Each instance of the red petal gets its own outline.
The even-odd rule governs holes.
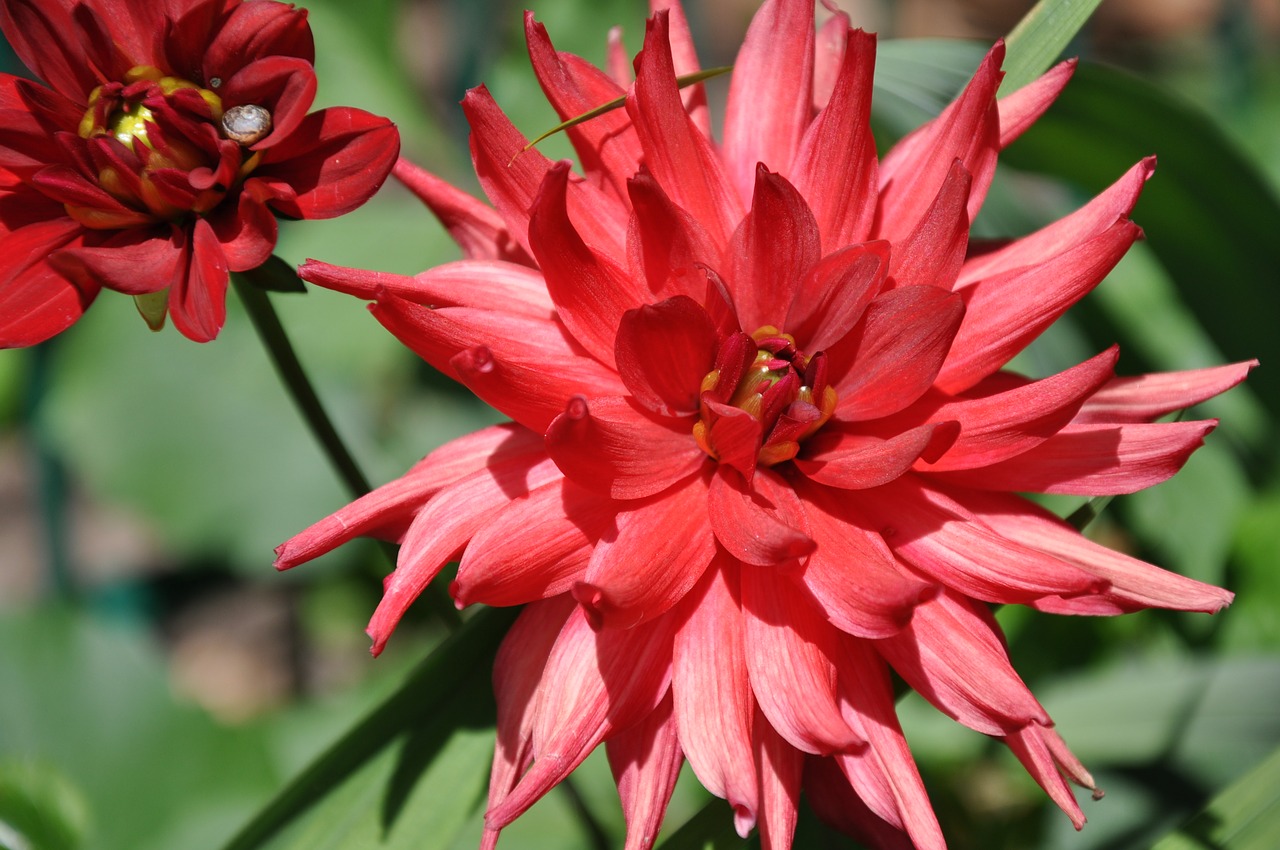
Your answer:
[[[789,175],[791,163],[810,118],[814,56],[814,15],[811,0],[769,0],[755,13],[735,62],[725,112],[723,155],[729,166],[731,178],[743,199],[751,196],[753,184],[757,183],[758,164]]]
[[[972,179],[958,158],[953,164],[935,198],[914,231],[893,246],[889,274],[896,286],[929,285],[951,290],[964,259],[968,241],[970,221],[966,210]]]
[[[289,4],[273,3],[237,3],[233,8],[214,36],[203,58],[203,79],[208,80],[216,77],[227,80],[248,63],[269,56],[295,57],[314,65],[315,51],[305,9],[296,9]]]
[[[1054,102],[1072,77],[1078,62],[1074,57],[1056,65],[1036,80],[997,101],[1000,130],[999,148],[1004,149],[1036,121]]]
[[[818,222],[824,253],[865,241],[870,233],[877,205],[877,155],[870,127],[870,110],[876,42],[873,34],[841,28],[838,36],[843,44],[843,59],[829,101],[805,133],[790,172],[794,185],[811,206]]]
[[[622,804],[627,826],[625,850],[649,850],[655,843],[684,760],[678,742],[670,692],[656,709],[636,725],[610,738],[607,743],[607,754]]]
[[[1074,418],[1073,424],[1108,424],[1149,422],[1172,411],[1191,407],[1228,390],[1244,380],[1250,370],[1258,365],[1257,360],[1223,366],[1178,372],[1156,373],[1133,377],[1114,378],[1088,399]]]
[[[441,222],[468,259],[487,260],[505,260],[529,266],[533,266],[533,261],[514,239],[502,219],[495,210],[470,195],[404,158],[399,158],[392,172],[393,176],[428,206]]]
[[[661,422],[645,413],[627,398],[604,396],[587,399],[579,396],[551,423],[546,432],[548,452],[568,477],[583,486],[616,499],[637,499],[656,494],[695,473],[702,467],[706,458],[682,421],[672,420]]]
[[[801,457],[795,458],[795,465],[808,478],[818,483],[843,489],[864,489],[883,485],[906,473],[920,457],[937,457],[953,443],[960,432],[958,422],[932,422],[913,428],[886,439],[829,426],[804,444]]]
[[[653,298],[681,294],[700,300],[707,294],[708,284],[707,267],[719,264],[720,252],[712,243],[706,232],[694,218],[673,203],[650,173],[643,168],[628,181],[629,198],[633,213],[628,233],[628,259],[633,276],[645,278]]]
[[[717,340],[710,318],[699,304],[686,296],[677,296],[654,305],[646,305],[623,314],[617,334],[615,355],[620,376],[637,401],[653,412],[668,417],[691,415],[698,411],[700,382],[714,368]]]
[[[753,329],[767,325],[779,327],[787,317],[789,308],[804,276],[820,257],[820,242],[815,219],[804,200],[786,180],[761,165],[756,171],[752,207],[735,232],[728,251],[731,264],[730,287],[734,304],[743,328]]]
[[[607,366],[614,366],[615,337],[623,313],[644,303],[646,293],[639,287],[644,283],[634,279],[607,257],[594,252],[582,239],[569,219],[567,207],[568,162],[560,162],[549,171],[534,202],[529,223],[529,237],[533,254],[544,274],[548,291],[556,305],[559,316],[579,343]]]
[[[711,483],[709,494],[709,517],[716,537],[731,555],[749,564],[764,566],[780,565],[806,556],[814,550],[815,544],[809,535],[803,507],[791,488],[771,470],[760,470],[751,485],[735,470],[722,464]]]
[[[689,596],[685,608],[689,613],[675,636],[672,684],[680,743],[696,775],[707,790],[731,803],[738,834],[744,837],[755,824],[758,805],[756,773],[752,749],[752,724],[755,705],[746,668],[742,618],[738,598],[738,566],[730,559],[721,555]]]
[[[801,350],[816,353],[837,344],[855,328],[872,299],[879,294],[884,282],[890,253],[888,242],[869,242],[840,249],[812,266],[804,276],[795,292],[783,329],[794,336]]]
[[[631,628],[666,612],[693,587],[715,555],[715,540],[707,523],[707,487],[701,477],[692,477],[642,504],[631,503],[616,515],[616,531],[609,531],[596,545],[582,582],[573,586],[573,596],[583,605],[593,626],[608,628]]]
[[[477,603],[493,606],[512,606],[570,591],[575,582],[581,581],[598,540],[613,528],[616,515],[625,505],[606,499],[561,477],[528,493],[500,510],[472,539],[459,565],[457,577],[449,589],[460,607]]]
[[[861,337],[852,351],[842,346],[830,352],[837,364],[832,373],[844,375],[835,384],[840,397],[836,415],[843,420],[854,421],[872,419],[898,412],[917,400],[932,384],[949,351],[964,314],[964,308],[959,296],[931,286],[914,286],[894,289],[873,300],[867,308]]]
[[[676,82],[668,33],[667,14],[658,13],[646,23],[645,49],[637,56],[637,77],[635,85],[627,100],[627,109],[640,140],[648,167],[667,194],[704,227],[718,246],[728,245],[730,235],[743,214],[742,200],[722,170],[721,158],[708,139],[693,123],[684,109]]]
[[[745,624],[745,652],[753,693],[769,724],[791,745],[805,752],[826,755],[846,749],[858,741],[843,719],[837,703],[834,655],[837,650],[838,633],[823,617],[805,590],[787,576],[774,569],[746,567],[741,569],[742,607]]]
[[[235,204],[225,202],[217,208],[209,218],[227,259],[229,269],[233,271],[245,271],[259,267],[269,259],[277,241],[277,224],[274,216],[262,201],[246,192],[241,192]]]
[[[942,404],[928,417],[935,421],[956,421],[960,423],[960,436],[941,457],[918,465],[919,469],[930,472],[982,468],[1018,455],[1035,447],[1058,432],[1070,422],[1086,399],[1112,378],[1119,354],[1118,347],[1114,346],[1095,357],[1056,375],[1009,390],[976,399],[960,400]]]
[[[177,278],[169,291],[168,310],[175,328],[185,336],[197,342],[206,342],[216,338],[226,319],[226,294],[229,278],[227,263],[212,228],[205,219],[197,219],[192,229],[186,274]]]
[[[90,41],[82,26],[73,18],[67,5],[46,0],[8,0],[0,6],[0,28],[18,58],[40,78],[56,91],[81,103],[86,102],[89,93],[113,68],[95,69],[95,57],[103,65],[103,57],[88,56],[86,49]],[[97,16],[86,6],[85,10],[97,25]]]
[[[939,116],[907,136],[890,151],[881,164],[880,177],[881,193],[875,235],[898,244],[923,220],[957,157],[973,179],[968,205],[969,219],[974,219],[983,202],[995,168],[999,138],[999,123],[995,95],[1003,74],[999,69],[1005,53],[1003,42],[998,42],[987,55],[964,91]]]
[[[542,434],[574,394],[599,392],[622,394],[625,389],[614,373],[580,351],[556,323],[514,314],[509,315],[468,307],[425,308],[387,294],[369,308],[379,322],[434,367],[468,386],[483,400],[530,429]]]
[[[872,523],[866,527],[877,529],[896,555],[931,578],[970,597],[997,602],[1027,602],[1043,596],[1068,596],[1095,592],[1105,584],[1096,577],[1061,560],[1005,538],[983,524],[980,518],[943,494],[904,476],[891,484],[872,490],[848,491],[850,506]]]
[[[1217,420],[1171,423],[1106,425],[1069,425],[1036,447],[1008,460],[979,469],[939,474],[939,479],[984,489],[1094,496],[1136,492],[1164,481],[1173,476],[1217,425]]]
[[[1014,671],[993,618],[979,604],[945,590],[935,598],[918,606],[910,624],[902,633],[874,643],[876,649],[912,687],[942,711],[970,728],[991,735],[1003,736],[1033,721],[1050,724],[1047,714]]]
[[[669,37],[675,74],[679,77],[696,73],[701,70],[691,30],[680,0],[649,0],[650,15],[665,10],[668,14]],[[682,102],[694,125],[707,138],[712,137],[705,87],[702,83],[681,88]]]
[[[107,233],[105,239],[93,239],[90,244],[64,249],[51,256],[50,263],[70,279],[78,281],[86,292],[95,290],[100,286],[133,295],[159,291],[173,286],[186,271],[185,234],[174,225],[142,229],[136,229]]]
[[[256,105],[267,109],[271,115],[271,132],[251,146],[251,150],[266,150],[283,143],[297,144],[290,138],[298,131],[314,100],[317,86],[315,70],[310,62],[299,58],[273,55],[260,58],[245,65],[224,81],[218,92],[226,109],[238,105]]]
[[[1057,763],[1043,736],[1048,731],[1041,725],[1034,722],[1006,736],[1005,742],[1030,774],[1057,805],[1068,815],[1075,829],[1080,830],[1084,825],[1086,819],[1067,781],[1059,771]]]
[[[98,286],[90,281],[72,282],[53,269],[43,258],[73,242],[81,233],[81,227],[69,218],[27,225],[0,237],[0,257],[4,258],[3,275],[0,279],[0,348],[13,348],[34,345],[60,333],[78,320],[97,295]]]
[[[763,850],[790,850],[798,817],[798,806],[804,761],[802,753],[791,747],[758,713],[754,729],[760,803],[760,845]]]

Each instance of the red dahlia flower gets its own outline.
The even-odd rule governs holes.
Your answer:
[[[628,820],[628,848],[651,845],[684,758],[709,791],[730,801],[741,834],[759,824],[765,848],[789,847],[801,788],[820,815],[877,846],[941,848],[944,841],[895,716],[890,667],[951,718],[1004,741],[1078,827],[1084,818],[1064,778],[1093,785],[1011,665],[988,603],[1020,603],[1051,613],[1104,615],[1154,607],[1216,612],[1232,595],[1102,547],[1016,492],[1120,494],[1172,476],[1216,423],[1152,421],[1214,395],[1242,380],[1251,364],[1127,379],[1114,377],[1115,349],[1040,381],[1001,370],[1010,359],[1105,276],[1140,233],[1127,217],[1154,165],[1144,160],[1076,214],[996,250],[976,251],[967,238],[1001,150],[1050,104],[1072,73],[1070,63],[997,102],[1003,46],[996,45],[955,103],[878,161],[868,124],[875,40],[836,14],[816,33],[812,0],[768,0],[755,17],[734,68],[721,141],[712,139],[702,90],[677,88],[677,76],[697,69],[680,5],[658,1],[632,79],[616,44],[608,74],[552,47],[542,26],[526,18],[532,65],[551,103],[567,117],[624,94],[627,107],[569,130],[585,174],[531,152],[483,87],[465,97],[474,165],[493,210],[403,161],[395,172],[439,214],[469,258],[408,277],[306,263],[305,279],[372,300],[373,315],[413,350],[514,420],[445,444],[408,472],[282,545],[277,566],[289,568],[360,534],[400,541],[400,556],[369,630],[379,652],[404,611],[450,558],[461,561],[452,591],[459,604],[527,605],[501,649],[494,674],[500,713],[485,843],[605,742]]]
[[[330,108],[307,114],[315,95],[314,48],[305,10],[266,0],[0,0],[0,27],[17,54],[46,85],[0,74],[0,327],[0,347],[26,346],[45,340],[75,323],[103,286],[135,296],[141,313],[153,328],[161,328],[167,311],[179,332],[200,343],[215,338],[224,322],[228,272],[253,269],[268,260],[277,239],[274,213],[296,218],[324,218],[343,214],[365,202],[386,178],[398,152],[398,134],[390,121],[353,108]]]

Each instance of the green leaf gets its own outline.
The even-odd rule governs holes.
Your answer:
[[[449,732],[456,725],[463,726],[478,717],[487,724],[492,712],[488,674],[501,639],[515,615],[514,609],[485,609],[473,617],[408,676],[403,684],[286,786],[226,845],[225,850],[249,850],[262,847],[311,847],[316,845],[296,842],[298,832],[283,834],[283,843],[268,842],[317,803],[324,802],[318,815],[300,828],[306,834],[326,834],[336,828],[334,823],[363,824],[358,830],[352,825],[352,842],[325,846],[358,848],[369,846],[366,827],[375,822],[388,831],[406,807],[411,788],[434,750],[446,751],[455,744]],[[388,782],[357,782],[353,792],[353,774],[365,775],[365,764],[406,731],[412,732],[401,764]],[[424,727],[414,728],[420,718],[431,718]],[[455,745],[470,750],[469,737]],[[381,820],[369,821],[373,811],[379,812]],[[375,774],[383,768],[366,768]]]
[[[1208,116],[1147,82],[1114,69],[1082,65],[1056,104],[1001,157],[1010,165],[1067,179],[1091,193],[1100,192],[1143,156],[1158,153],[1159,165],[1132,217],[1145,228],[1147,242],[1174,282],[1181,297],[1230,360],[1280,361],[1280,335],[1274,334],[1274,317],[1280,314],[1280,288],[1275,286],[1275,271],[1280,265],[1280,204],[1255,165],[1241,153]],[[1274,413],[1280,413],[1280,371],[1259,369],[1250,378],[1249,385]]]
[[[1033,81],[1050,67],[1089,19],[1102,0],[1041,0],[1021,20],[1007,37],[1007,55],[1004,63],[1005,77],[1002,84],[1002,91],[1007,94]]]
[[[1280,831],[1280,749],[1275,749],[1264,762],[1222,792],[1199,814],[1155,845],[1154,850],[1205,850],[1210,847],[1225,850],[1273,850]]]
[[[0,762],[0,848],[7,850],[77,850],[83,846],[88,832],[89,808],[81,790],[57,769],[45,763],[32,761]]]

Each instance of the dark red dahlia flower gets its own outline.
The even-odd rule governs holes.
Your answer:
[[[610,75],[552,47],[542,26],[527,18],[529,54],[546,95],[565,118],[625,94],[627,107],[570,129],[583,176],[532,151],[482,87],[465,98],[475,169],[493,209],[404,162],[396,173],[436,211],[469,257],[410,277],[306,263],[303,278],[371,300],[374,316],[413,350],[514,420],[451,442],[393,481],[283,544],[277,564],[287,569],[360,534],[400,541],[400,558],[369,629],[379,652],[405,610],[449,559],[461,559],[452,591],[459,604],[527,605],[497,657],[498,736],[485,843],[605,742],[628,820],[628,848],[651,846],[683,758],[709,790],[731,802],[740,833],[760,825],[764,848],[789,847],[802,787],[819,814],[876,846],[940,848],[945,844],[895,716],[890,667],[948,716],[1005,742],[1078,827],[1084,818],[1066,780],[1093,785],[1011,665],[989,603],[1019,603],[1053,613],[1103,615],[1156,607],[1215,612],[1232,594],[1101,547],[1018,493],[1118,494],[1171,477],[1216,423],[1153,421],[1239,383],[1250,363],[1176,374],[1115,378],[1115,348],[1059,374],[1033,381],[1004,369],[1008,361],[1105,276],[1140,233],[1128,216],[1155,163],[1144,160],[1076,214],[996,250],[971,251],[968,234],[1003,148],[1049,106],[1071,75],[1071,63],[997,101],[1003,46],[994,47],[955,103],[879,160],[868,125],[875,40],[837,14],[816,32],[812,0],[768,0],[757,14],[735,65],[720,141],[711,136],[704,93],[676,82],[698,66],[680,5],[656,0],[633,79],[616,43]]]
[[[276,243],[276,214],[297,218],[326,218],[346,213],[366,201],[384,181],[399,150],[398,134],[390,121],[350,107],[329,108],[308,114],[316,90],[313,41],[304,10],[269,0],[0,0],[0,26],[16,53],[44,84],[0,74],[0,347],[29,346],[57,334],[77,320],[103,287],[135,296],[141,314],[156,329],[169,314],[179,332],[200,343],[215,338],[224,322],[228,272],[253,269],[267,260]]]

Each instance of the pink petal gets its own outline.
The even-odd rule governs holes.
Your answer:
[[[686,296],[676,296],[659,303],[630,310],[623,314],[617,334],[615,355],[620,376],[636,400],[652,412],[667,417],[691,415],[698,411],[700,381],[714,368],[717,343],[714,326],[701,305]]]
[[[472,539],[463,556],[450,591],[460,607],[478,603],[494,606],[509,606],[566,593],[583,577],[597,542],[613,525],[616,515],[623,506],[560,477],[530,492],[501,509]]]
[[[993,602],[1027,602],[1043,596],[1069,596],[1097,591],[1103,583],[1096,577],[1061,560],[1005,538],[983,524],[981,519],[942,493],[906,476],[875,490],[846,491],[852,507],[872,524],[866,527],[877,530],[897,556],[927,576],[965,595]]]
[[[942,404],[928,417],[935,421],[957,421],[960,425],[960,436],[941,457],[918,464],[919,469],[929,472],[986,467],[1028,451],[1053,436],[1069,423],[1086,399],[1112,378],[1119,354],[1118,347],[1113,346],[1093,358],[1056,375],[1009,390],[975,399],[959,400]]]
[[[1082,829],[1086,820],[1067,781],[1059,771],[1054,757],[1042,735],[1045,730],[1040,724],[1033,722],[1005,737],[1005,742],[1029,773],[1056,804],[1067,814],[1076,830]]]
[[[574,585],[572,593],[587,612],[588,619],[595,628],[632,628],[666,612],[694,586],[715,555],[715,539],[708,526],[706,484],[701,476],[693,476],[644,503],[630,503],[616,515],[616,531],[609,531],[595,546],[583,580]]]
[[[843,346],[830,352],[836,364],[832,373],[843,375],[835,384],[840,397],[836,415],[842,420],[853,421],[872,419],[896,413],[918,399],[932,384],[947,355],[964,315],[964,307],[958,295],[930,286],[913,286],[894,289],[879,296],[867,306],[861,337],[852,351],[846,351]]]
[[[1185,371],[1147,374],[1142,376],[1113,378],[1087,400],[1073,420],[1073,424],[1108,424],[1149,422],[1172,411],[1191,407],[1228,390],[1244,380],[1250,370],[1258,365],[1257,359],[1224,366]]]
[[[668,34],[668,16],[660,11],[646,23],[645,47],[637,58],[637,77],[635,85],[627,100],[627,109],[640,140],[648,167],[666,193],[704,227],[716,245],[724,247],[743,213],[742,200],[721,169],[721,157],[685,111],[676,83]]]
[[[974,219],[983,202],[995,168],[999,137],[999,122],[995,94],[1003,74],[999,68],[1005,53],[1003,42],[998,42],[990,51],[963,92],[939,116],[904,138],[885,156],[880,169],[880,202],[875,235],[897,244],[915,229],[925,216],[957,157],[973,179],[968,204],[969,219]]]
[[[434,367],[468,386],[483,400],[530,429],[542,433],[575,394],[600,392],[621,394],[626,391],[614,373],[583,353],[555,323],[518,315],[504,315],[488,310],[465,307],[450,307],[431,310],[387,294],[369,309],[389,331]]]
[[[896,286],[931,285],[950,290],[963,263],[968,242],[970,221],[966,211],[972,179],[958,158],[948,173],[930,207],[914,230],[900,242],[893,245],[889,275]]]
[[[899,634],[874,643],[875,648],[912,687],[944,713],[983,734],[1003,736],[1033,721],[1048,724],[1051,720],[1014,671],[993,618],[981,605],[945,589],[939,596],[918,606],[910,624]]]
[[[1034,81],[997,100],[1000,131],[999,146],[1002,150],[1007,147],[1037,120],[1055,101],[1070,80],[1078,63],[1077,59],[1071,58],[1054,66]]]
[[[226,319],[226,293],[229,280],[229,273],[226,260],[213,229],[205,219],[196,219],[192,230],[187,272],[175,280],[169,292],[168,309],[174,327],[191,340],[198,342],[206,342],[216,338]]]
[[[843,719],[837,703],[835,659],[839,632],[827,623],[807,592],[790,577],[774,569],[744,565],[740,571],[747,668],[755,698],[769,725],[791,745],[805,752],[827,755],[853,746],[858,740]]]
[[[1038,446],[1006,461],[979,469],[937,474],[940,479],[983,489],[1093,496],[1136,492],[1164,481],[1173,476],[1217,425],[1217,420],[1170,423],[1106,425],[1069,425]]]
[[[462,306],[500,313],[507,313],[552,322],[555,307],[547,294],[544,279],[535,269],[505,261],[467,260],[442,264],[413,276],[341,267],[314,260],[306,260],[298,269],[299,276],[310,282],[366,300],[376,300],[388,294],[430,308]]]
[[[265,162],[253,174],[252,178],[268,184],[274,194],[271,206],[294,218],[321,219],[342,215],[362,205],[381,187],[397,158],[399,147],[398,130],[386,119],[349,107],[332,107],[307,115],[293,133],[270,149]]]
[[[793,748],[757,711],[757,719],[754,725],[755,744],[760,790],[760,843],[762,850],[787,850],[791,848],[798,817],[798,806],[804,763],[803,753]]]
[[[818,483],[843,489],[865,489],[883,485],[906,473],[920,457],[938,457],[953,443],[960,432],[960,424],[943,421],[915,427],[887,439],[829,426],[804,443],[801,456],[795,459],[795,465],[806,477]]]
[[[607,744],[608,757],[622,803],[627,825],[627,834],[624,850],[649,850],[655,843],[684,760],[678,744],[670,691],[654,711],[635,726],[610,738]]]
[[[846,639],[841,641],[837,662],[845,718],[851,728],[869,745],[865,750],[837,756],[835,760],[876,815],[894,827],[907,831],[918,850],[945,850],[945,841],[896,715],[892,690],[885,666],[868,642]]]
[[[593,631],[579,606],[569,617],[550,654],[539,688],[532,740],[537,759],[512,792],[486,813],[486,827],[497,830],[507,825],[568,774],[603,740],[632,726],[657,709],[669,687],[673,624],[670,618],[659,618],[647,629]]]
[[[1008,271],[959,290],[965,299],[966,312],[947,359],[937,377],[937,387],[949,393],[962,392],[1003,366],[1071,306],[1099,283],[1117,263],[1141,232],[1132,222],[1121,221],[1095,236],[1037,265]]]
[[[485,86],[480,86],[468,91],[462,102],[463,110],[472,129],[470,140],[473,163],[480,184],[506,225],[507,230],[525,252],[531,256],[528,231],[530,211],[552,163],[535,148],[524,150],[527,140],[500,110]],[[620,261],[625,255],[621,236],[626,233],[627,213],[624,206],[589,183],[574,180],[567,189],[568,212],[575,229],[592,249]]]
[[[809,756],[806,760],[804,779],[804,791],[806,800],[820,820],[842,833],[850,836],[864,845],[882,850],[916,850],[916,846],[904,832],[888,823],[871,811],[863,799],[852,787],[835,759]]]
[[[751,196],[759,163],[787,175],[809,120],[812,95],[814,52],[814,12],[811,0],[767,0],[755,14],[735,62],[725,111],[724,156],[730,170],[730,178],[743,199]]]
[[[783,178],[761,166],[755,172],[755,189],[750,210],[735,232],[729,247],[728,257],[731,264],[730,289],[742,327],[751,330],[767,325],[779,327],[787,317],[795,293],[805,275],[821,256],[816,222],[803,197]]]
[[[547,99],[562,121],[571,119],[624,95],[626,91],[601,71],[570,54],[556,52],[543,25],[535,21],[532,12],[525,11],[525,32],[531,64]],[[565,130],[584,171],[595,183],[622,201],[627,195],[625,180],[636,171],[641,158],[640,146],[625,111],[614,110]]]
[[[404,475],[359,498],[277,547],[275,568],[284,570],[313,559],[358,536],[370,536],[399,541],[413,516],[435,493],[485,468],[490,461],[504,465],[521,458],[536,458],[543,454],[542,440],[539,435],[512,423],[485,428],[449,442],[427,455]]]
[[[936,593],[937,588],[900,568],[881,537],[857,524],[857,519],[844,507],[842,497],[823,488],[805,485],[799,489],[817,547],[805,565],[801,579],[831,623],[848,634],[871,638],[885,637],[901,630],[909,622],[914,605]]]
[[[719,262],[720,252],[700,224],[689,214],[673,203],[650,173],[643,168],[628,181],[629,198],[632,208],[632,216],[627,239],[629,265],[632,275],[645,280],[654,299],[675,295],[683,295],[702,301],[708,290],[707,268]]]
[[[548,173],[534,203],[529,224],[529,236],[533,253],[545,277],[548,291],[557,308],[558,315],[579,343],[606,366],[614,366],[615,338],[621,317],[626,311],[645,303],[645,293],[639,286],[643,281],[637,281],[607,257],[593,251],[581,238],[570,220],[567,208],[568,162],[556,163]]]
[[[758,802],[756,771],[752,749],[752,727],[755,705],[747,673],[737,563],[725,556],[719,556],[683,605],[688,614],[675,636],[672,686],[680,743],[696,776],[709,792],[728,801],[733,808],[738,834],[744,839],[757,820]]]
[[[404,535],[395,570],[385,579],[383,596],[366,630],[373,640],[372,654],[379,654],[404,613],[449,560],[453,559],[494,514],[513,500],[559,477],[560,473],[550,461],[533,456],[515,456],[505,463],[491,459],[486,467],[442,489],[416,513]]]
[[[846,247],[824,257],[807,271],[796,289],[783,329],[794,336],[800,349],[812,353],[823,351],[844,339],[857,325],[867,307],[883,286],[890,253],[888,242],[870,242]]]
[[[878,169],[876,150],[869,123],[875,53],[875,36],[859,30],[849,31],[841,25],[839,35],[843,56],[829,101],[804,134],[789,173],[795,186],[811,205],[819,226],[824,253],[865,241],[870,234],[877,206]],[[821,81],[815,80],[815,94]]]
[[[501,216],[490,207],[428,171],[401,157],[397,161],[391,174],[429,207],[462,250],[465,258],[479,260],[502,260],[525,265],[533,265],[531,258],[512,236]]]
[[[711,483],[709,493],[709,518],[717,539],[736,558],[749,564],[771,566],[802,558],[811,553],[816,545],[808,533],[803,507],[791,488],[770,470],[761,470],[750,485],[736,470],[721,464]]]
[[[651,15],[664,10],[668,13],[668,25],[674,71],[677,77],[693,74],[701,70],[689,24],[680,0],[648,0]],[[711,132],[705,87],[702,83],[682,88],[681,96],[684,107],[695,127],[705,136],[710,138]]]

